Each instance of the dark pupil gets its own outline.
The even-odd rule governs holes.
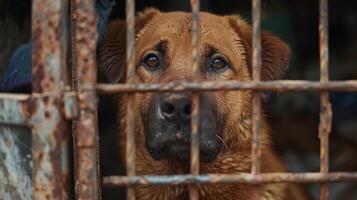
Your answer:
[[[146,64],[150,67],[156,67],[159,63],[158,58],[157,57],[153,55],[154,56],[150,56],[146,61]]]
[[[214,59],[213,62],[212,67],[215,68],[219,69],[224,67],[225,65],[225,63],[220,59]]]

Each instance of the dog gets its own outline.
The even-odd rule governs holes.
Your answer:
[[[136,175],[169,175],[189,173],[191,120],[191,92],[185,92],[175,93],[171,92],[157,93],[136,93],[135,105],[136,129]],[[251,171],[252,134],[251,130],[252,100],[253,91],[249,90],[239,91],[226,91],[200,92],[199,130],[200,154],[200,174],[234,174]],[[136,67],[136,82],[141,83],[166,83],[174,81],[193,81],[194,77],[192,53],[192,14],[183,12],[169,12],[165,13],[152,8],[139,13],[136,18],[136,55],[135,59]],[[230,80],[247,81],[252,79],[252,65],[251,61],[252,53],[252,27],[238,15],[226,16],[219,16],[201,11],[200,16],[200,81],[226,81]],[[107,77],[110,82],[117,83],[124,83],[126,78],[126,34],[125,21],[120,20],[109,23],[103,45],[99,48],[98,57],[99,68]],[[290,49],[283,41],[267,32],[262,32],[261,36],[262,52],[262,62],[261,77],[264,81],[282,79],[287,69],[290,57]],[[246,200],[253,199],[254,187],[246,184],[199,185],[200,198],[208,200],[234,200],[241,199]],[[138,199],[155,199],[159,200],[178,199],[188,199],[188,186],[135,186],[136,194]],[[304,191],[295,184],[280,183],[260,186],[260,199],[269,200],[307,199]],[[262,116],[261,130],[262,172],[283,172],[287,170],[272,149],[269,134],[269,126]],[[119,134],[118,138],[122,151],[125,156],[126,126],[125,120],[127,101],[127,95],[119,95],[115,103],[118,107],[118,120]]]

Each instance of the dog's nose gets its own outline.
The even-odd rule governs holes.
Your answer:
[[[191,115],[191,99],[189,95],[185,94],[165,94],[161,100],[160,105],[160,110],[161,114],[165,119],[166,120],[172,123],[181,123],[190,119]]]
[[[151,106],[149,111],[148,126],[148,131],[145,135],[145,143],[148,150],[154,160],[167,159],[171,159],[190,160],[191,124],[191,97],[190,93],[183,92],[181,93],[162,93],[153,100],[155,100]],[[220,141],[217,139],[217,135],[220,134],[220,130],[218,129],[215,111],[213,108],[212,103],[208,102],[207,98],[202,98],[200,103],[201,109],[198,113],[200,117],[199,131],[200,153],[200,161],[205,162],[213,161],[217,156],[220,151],[221,145]]]

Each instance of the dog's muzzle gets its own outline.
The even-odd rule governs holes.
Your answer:
[[[151,155],[155,160],[164,159],[174,159],[189,160],[190,156],[191,120],[191,111],[192,107],[191,100],[191,96],[186,93],[164,93],[155,97],[151,103],[151,108],[146,115],[145,125],[145,133],[146,147]],[[217,125],[217,116],[213,104],[201,97],[199,117],[200,117],[199,131],[200,153],[200,161],[207,162],[214,160],[218,154],[222,145],[220,140],[218,139],[220,132]]]

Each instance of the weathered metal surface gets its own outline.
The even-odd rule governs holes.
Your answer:
[[[32,70],[33,84],[33,92],[37,93],[48,92],[59,92],[63,87],[63,76],[62,69],[64,60],[63,59],[65,51],[62,45],[66,43],[62,30],[64,25],[64,14],[66,9],[64,1],[34,0],[32,6],[32,41],[33,45],[32,58],[33,66]]]
[[[1,200],[31,200],[32,187],[31,180],[31,137],[30,130],[26,129],[23,127],[13,127],[0,125],[0,190]]]
[[[63,96],[63,106],[62,110],[66,119],[75,119],[79,116],[78,103],[77,93],[73,92],[66,92]]]
[[[136,176],[130,177],[114,176],[104,177],[103,182],[105,186],[115,187],[129,185],[133,186],[136,185],[176,185],[199,184],[238,184],[236,183],[245,184],[253,184],[251,185],[274,183],[290,182],[299,183],[311,183],[330,182],[334,182],[357,181],[357,173],[341,173],[336,172],[334,173],[325,174],[321,173],[262,173],[258,176],[251,173],[229,174],[214,174],[194,176],[190,175],[159,176]]]
[[[78,120],[73,123],[75,128],[73,132],[75,161],[75,188],[76,198],[85,200],[94,199],[100,199],[100,183],[98,143],[97,112],[97,98],[95,90],[95,86],[97,81],[96,76],[97,67],[96,64],[96,48],[98,35],[96,30],[97,24],[97,18],[94,7],[95,3],[93,0],[72,0],[71,8],[73,24],[72,51],[73,55],[72,57],[74,69],[72,74],[73,80],[73,86],[78,92],[78,97],[80,114]]]
[[[261,116],[261,104],[260,95],[258,91],[254,91],[252,99],[252,119],[251,130],[253,135],[252,142],[252,162],[251,173],[256,176],[260,176],[261,168],[261,155],[260,142],[261,138],[260,134]],[[261,77],[261,53],[262,49],[261,44],[261,0],[252,0],[252,9],[253,29],[252,42],[253,46],[252,67],[252,78],[254,82],[260,81]],[[257,187],[254,191],[254,195],[253,199],[259,200],[259,188]]]
[[[80,114],[79,118],[75,123],[76,130],[74,131],[76,155],[75,158],[76,188],[75,186],[77,199],[100,199],[100,191],[99,184],[100,186],[99,173],[98,140],[96,119],[97,121],[97,113],[96,111],[97,99],[93,92],[87,91],[79,94],[80,108]]]
[[[60,155],[65,155],[64,149],[59,148],[59,142],[64,141],[62,134],[65,129],[65,125],[55,126],[57,121],[48,119],[59,119],[63,116],[62,109],[62,105],[67,103],[59,103],[59,98],[40,94],[26,95],[19,95],[1,94],[0,104],[1,112],[1,123],[11,125],[31,127],[34,133],[31,141],[31,135],[26,131],[20,131],[14,128],[1,127],[0,142],[6,144],[0,146],[0,151],[5,153],[1,155],[6,155],[6,160],[4,157],[4,163],[0,164],[1,171],[5,173],[3,183],[8,189],[12,185],[17,185],[27,192],[30,197],[32,192],[21,187],[31,188],[31,183],[29,187],[26,182],[15,182],[20,180],[14,175],[20,175],[25,181],[30,180],[31,175],[25,175],[31,170],[22,168],[29,164],[25,162],[20,163],[19,157],[26,158],[31,156],[21,154],[18,153],[18,149],[28,150],[30,154],[31,143],[33,147],[33,155],[40,159],[36,163],[36,160],[33,161],[33,177],[37,176],[38,181],[44,182],[49,181],[58,181],[58,186],[57,190],[48,191],[43,188],[34,188],[33,196],[38,196],[37,192],[48,192],[44,198],[64,198],[68,195],[63,193],[61,181],[65,181],[61,170],[66,163]],[[54,130],[54,136],[50,138],[47,134],[49,130]],[[66,99],[77,98],[73,93],[69,93]],[[58,171],[54,171],[59,174],[52,175],[51,173],[56,166]],[[8,199],[16,199],[14,191]],[[47,145],[57,144],[54,148],[47,146]],[[66,107],[73,107],[78,106],[70,104]],[[18,138],[19,132],[24,135]],[[46,186],[51,189],[51,184]]]
[[[67,131],[66,125],[59,120],[63,117],[58,104],[58,99],[55,98],[51,99],[43,98],[44,102],[40,104],[33,122],[35,124],[32,129],[33,133],[33,145],[32,149],[33,163],[33,199],[68,199],[67,195],[69,183],[68,170],[62,170],[67,167],[68,160],[67,149],[61,147],[67,140],[68,135],[66,135]]]
[[[135,63],[135,1],[131,0],[126,0],[126,46],[126,60],[127,70],[126,79],[129,84],[135,83],[135,74],[136,70]],[[136,172],[136,166],[135,162],[136,158],[135,131],[135,112],[133,112],[135,109],[135,94],[128,94],[128,101],[126,111],[126,138],[127,136],[126,143],[126,170],[127,176],[135,176]],[[128,187],[127,192],[127,200],[136,200],[135,193],[135,189],[131,187]]]
[[[23,128],[26,127],[30,127],[30,119],[28,118],[36,107],[37,103],[35,101],[31,101],[29,95],[0,94],[0,178],[0,195],[2,200],[30,200],[32,191],[31,176],[31,168],[30,164],[31,158],[31,130]]]
[[[52,98],[43,98],[43,107],[39,107],[34,115],[36,115],[33,128],[33,146],[32,150],[33,162],[33,171],[32,175],[33,191],[32,198],[37,200],[46,199],[67,199],[69,188],[68,166],[67,162],[68,156],[68,140],[67,129],[64,117],[61,112],[62,107],[61,102],[61,93],[65,86],[64,69],[66,69],[66,43],[67,45],[65,26],[67,6],[66,1],[33,0],[32,5],[32,42],[33,46],[32,57],[32,72],[33,82],[32,87],[34,93],[51,93]]]
[[[329,134],[331,130],[332,122],[332,110],[331,105],[329,99],[329,95],[328,90],[320,93],[320,123],[319,127],[320,147],[320,172],[327,175],[329,170]],[[319,34],[320,44],[320,82],[328,82],[329,78],[328,63],[329,63],[328,42],[328,0],[320,0]],[[325,184],[321,184],[320,195],[320,200],[327,200],[329,195],[328,184],[324,183]]]
[[[36,125],[36,120],[40,120],[42,119],[35,119],[35,117],[42,117],[35,114],[38,112],[42,112],[38,110],[45,107],[51,99],[53,100],[58,98],[52,96],[49,93],[45,94],[35,94],[31,95],[21,94],[10,94],[2,93],[0,96],[0,124],[6,124],[10,125],[32,127]],[[61,101],[57,103],[61,104],[60,105],[60,111],[65,115],[66,119],[72,119],[78,117],[78,113],[77,106],[78,106],[77,99],[77,94],[73,92],[68,92],[58,99]],[[42,120],[46,120],[46,116],[44,116]]]
[[[33,114],[37,109],[37,104],[39,103],[34,100],[28,95],[24,95],[4,94],[0,94],[0,124],[7,124],[12,125],[25,126],[30,127],[30,121]]]
[[[199,170],[200,166],[199,159],[199,152],[200,147],[199,140],[199,116],[200,98],[198,92],[193,92],[191,101],[192,101],[191,129],[191,151],[190,174],[193,175],[199,175]],[[199,81],[200,73],[200,57],[199,53],[200,45],[200,14],[199,16],[200,8],[200,0],[191,0],[192,14],[192,43],[193,49],[192,53],[193,63],[194,77],[195,81]],[[189,196],[190,200],[199,200],[199,190],[197,186],[189,186]]]
[[[73,111],[77,106],[76,102],[77,96],[75,93],[66,93],[63,97],[62,107],[52,106],[49,108],[47,104],[51,101],[58,100],[47,94],[20,95],[10,94],[0,94],[0,178],[0,193],[3,199],[7,200],[18,199],[31,199],[32,189],[31,177],[32,165],[32,158],[31,154],[32,142],[32,136],[30,128],[34,128],[40,124],[46,123],[47,117],[53,114],[51,109],[53,108],[63,113],[68,113],[67,117],[74,118],[78,115]]]
[[[260,81],[261,61],[261,30],[260,26],[261,20],[261,4],[260,0],[252,0],[253,26],[253,33],[252,42],[253,46],[252,67],[252,79],[256,82]],[[261,111],[260,94],[256,92],[253,94],[252,109],[252,131],[253,135],[252,148],[252,168],[251,170],[252,174],[258,175],[260,172],[260,159],[261,155],[260,146],[260,113]]]
[[[340,91],[357,92],[357,80],[341,81],[336,81],[322,82],[298,80],[282,80],[280,81],[242,82],[232,81],[219,81],[221,82],[210,81],[199,83],[201,82],[183,82],[181,81],[162,84],[97,84],[97,92],[102,95],[109,94],[123,93],[142,92],[161,92],[174,91],[178,92],[187,91],[207,91],[230,90],[248,90],[271,91],[277,92],[298,91]]]

